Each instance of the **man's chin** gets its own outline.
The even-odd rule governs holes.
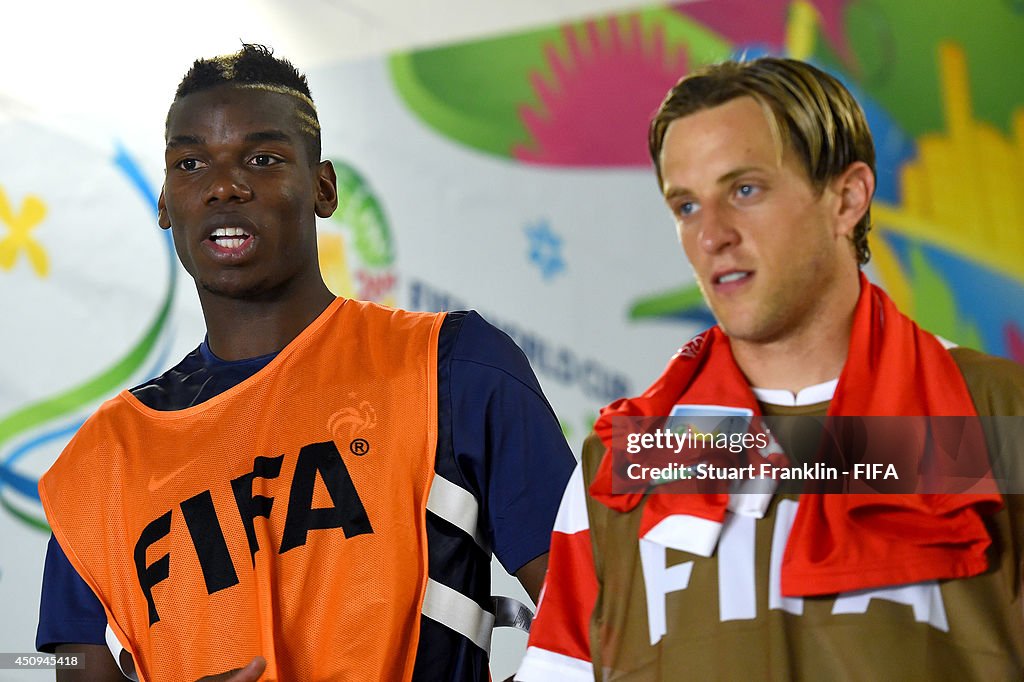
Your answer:
[[[718,325],[730,340],[754,343],[770,341],[771,334],[762,321],[739,315],[715,315]]]
[[[750,345],[768,345],[778,342],[790,335],[791,329],[779,324],[773,324],[769,321],[761,320],[746,320],[727,323],[719,322],[719,326],[732,343],[742,343]]]
[[[197,289],[201,298],[205,296],[241,301],[255,301],[268,300],[274,298],[278,288],[269,286],[264,282],[259,282],[232,280],[196,280]]]

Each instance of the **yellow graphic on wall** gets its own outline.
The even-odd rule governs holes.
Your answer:
[[[38,197],[31,195],[24,196],[19,210],[15,212],[2,186],[0,186],[0,227],[6,228],[6,234],[0,238],[0,269],[11,271],[16,263],[21,252],[25,253],[32,268],[39,277],[46,278],[49,272],[49,259],[44,247],[29,233],[44,220],[47,210],[45,203]]]
[[[918,157],[901,168],[902,204],[897,206],[876,202],[872,209],[874,222],[905,236],[925,240],[971,259],[999,273],[1024,281],[1024,241],[1019,237],[1024,224],[1024,193],[1019,189],[1024,177],[1024,108],[1019,108],[1013,113],[1011,138],[1004,135],[992,125],[974,119],[964,51],[957,45],[945,43],[939,47],[939,63],[946,132],[924,134],[917,140]],[[894,299],[905,304],[912,298],[910,285],[903,276],[894,256],[882,239],[873,243],[874,261]]]
[[[807,60],[811,58],[815,48],[817,31],[821,21],[820,13],[808,0],[795,0],[790,6],[786,26],[785,38],[787,55],[796,59]]]

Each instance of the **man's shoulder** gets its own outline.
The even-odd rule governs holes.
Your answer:
[[[103,445],[121,434],[123,427],[139,414],[125,397],[125,392],[121,392],[103,402],[83,423],[42,478],[43,481],[61,471],[65,476],[72,472],[91,472],[104,469],[107,465],[100,453],[109,453]]]
[[[166,403],[167,395],[173,396],[174,389],[183,384],[206,366],[199,348],[196,348],[175,365],[159,375],[128,389],[119,392],[106,400],[84,421],[59,457],[65,461],[91,457],[96,448],[112,438],[118,438],[128,429],[138,429],[149,421],[145,408],[158,409],[181,409],[151,404],[155,396],[162,397]]]
[[[488,321],[477,311],[471,309],[451,311],[446,314],[446,331],[453,336],[453,359],[487,361],[495,349],[514,349],[518,351],[518,347],[509,335]]]
[[[432,322],[445,313],[422,311],[413,311],[372,301],[355,299],[344,299],[344,309],[349,315],[356,314],[366,318],[386,321],[393,324],[412,323],[427,323]]]
[[[484,317],[474,310],[448,312],[441,333],[441,345],[449,350],[446,356],[448,361],[478,368],[479,372],[495,371],[511,376],[536,391],[540,389],[528,358],[511,336],[501,329],[487,321]]]
[[[350,308],[350,313],[369,319],[377,319],[400,327],[404,324],[432,323],[443,317],[440,333],[442,344],[446,341],[451,345],[451,359],[487,362],[492,359],[495,351],[507,351],[520,355],[521,351],[513,339],[503,331],[489,322],[475,309],[438,312],[413,311],[369,301],[351,299],[345,302]]]
[[[127,398],[127,391],[122,391],[104,401],[81,426],[76,433],[76,438],[80,435],[94,432],[107,431],[118,428],[118,424],[138,414],[131,403]]]
[[[960,369],[980,415],[1024,415],[1024,366],[1007,359],[987,354],[970,348],[954,347],[949,352]]]

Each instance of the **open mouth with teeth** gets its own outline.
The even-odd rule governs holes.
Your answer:
[[[210,236],[209,239],[222,249],[231,250],[241,247],[245,242],[251,238],[251,235],[241,228],[235,227],[217,228]]]
[[[734,271],[715,278],[715,284],[728,284],[740,281],[750,276],[753,273],[749,271]]]

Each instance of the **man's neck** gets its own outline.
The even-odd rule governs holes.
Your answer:
[[[256,357],[279,351],[292,341],[328,307],[335,297],[322,282],[300,296],[291,295],[263,300],[236,299],[200,293],[200,298],[206,323],[210,350],[218,357],[225,360],[238,360]]]
[[[787,390],[795,394],[805,387],[828,381],[839,376],[845,363],[849,338],[849,334],[813,345],[784,341],[767,344],[750,344],[742,342],[732,342],[732,351],[737,364],[751,385],[759,388]]]
[[[808,387],[838,378],[846,362],[853,322],[853,315],[859,293],[859,289],[849,292],[828,309],[831,314],[816,319],[804,329],[792,330],[780,338],[769,341],[748,341],[731,338],[730,345],[735,361],[751,385],[759,388],[787,390],[795,394]]]

